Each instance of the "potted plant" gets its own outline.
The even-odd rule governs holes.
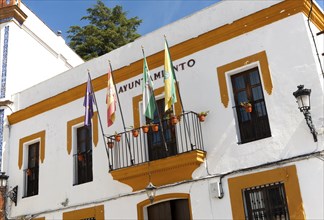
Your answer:
[[[171,115],[170,121],[172,126],[173,125],[174,125],[178,123],[178,117],[175,115]]]
[[[27,176],[31,176],[32,172],[32,171],[29,167],[26,171]]]
[[[206,117],[209,113],[209,111],[204,111],[206,112],[200,112],[198,115],[199,120],[200,122],[204,122]]]
[[[159,125],[157,124],[152,124],[151,126],[153,131],[156,132],[158,132],[159,128]]]
[[[249,113],[252,112],[252,104],[251,103],[247,101],[248,102],[241,102],[240,105],[241,106],[245,109],[245,111]]]
[[[139,130],[138,129],[134,129],[133,128],[132,133],[134,137],[138,137],[139,134]]]
[[[114,145],[114,142],[112,141],[108,141],[108,148],[112,149]]]
[[[78,155],[78,161],[83,161],[84,160],[84,156],[80,153]]]
[[[115,139],[118,143],[121,139],[121,135],[119,133],[118,135],[116,131],[115,135]]]
[[[148,133],[149,129],[149,125],[145,125],[141,127],[143,128],[142,129],[144,133]]]

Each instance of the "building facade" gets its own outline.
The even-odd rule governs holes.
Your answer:
[[[9,176],[8,192],[18,185],[17,205],[7,198],[6,214],[12,219],[209,219],[324,219],[323,159],[323,57],[317,54],[316,49],[323,48],[323,35],[315,35],[324,29],[324,12],[313,2],[306,0],[278,1],[223,1],[138,39],[131,43],[18,93],[19,104],[13,103],[15,111],[9,115],[4,129],[4,137],[9,149],[4,155],[4,170]],[[163,81],[164,47],[163,34],[167,37],[178,85],[178,100],[170,111],[164,112],[164,85]],[[145,48],[160,119],[150,121],[143,116],[142,101],[143,56],[141,46]],[[108,60],[111,62],[120,106],[117,110],[115,123],[107,128],[106,104]],[[311,117],[316,130],[317,142],[313,137],[296,103],[293,93],[300,84],[311,90]],[[84,99],[89,69],[96,101],[91,126],[84,126]],[[154,198],[149,199],[145,191],[150,182],[157,188]],[[243,102],[248,102],[252,107],[252,111],[243,107]],[[208,112],[204,121],[197,117]],[[147,123],[150,127],[147,133],[143,129]],[[158,124],[158,131],[153,131],[153,124]],[[171,121],[173,114],[178,121]]]
[[[66,45],[64,39],[59,35],[51,30],[31,11],[19,0],[0,0],[0,54],[1,86],[0,101],[8,100],[17,104],[11,107],[19,106],[19,95],[15,96],[17,100],[12,100],[10,96],[50,78],[60,73],[75,67],[84,61],[72,50]],[[1,103],[0,116],[0,155],[2,155],[2,127],[7,114],[10,114],[13,109],[6,107],[8,102]]]

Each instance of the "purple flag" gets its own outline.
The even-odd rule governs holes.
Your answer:
[[[93,93],[91,84],[91,80],[89,76],[87,84],[85,97],[84,102],[85,112],[84,125],[87,126],[91,126],[91,120],[93,116]]]

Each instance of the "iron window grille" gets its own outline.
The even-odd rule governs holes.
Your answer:
[[[243,196],[245,215],[245,219],[250,220],[289,220],[289,215],[286,196],[284,186],[284,184],[280,182],[275,183],[247,188],[243,190]]]

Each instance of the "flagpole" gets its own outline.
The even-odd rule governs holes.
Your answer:
[[[88,76],[90,80],[91,89],[94,99],[95,104],[97,109],[99,122],[101,130],[105,148],[108,160],[109,169],[112,170],[112,165],[110,164],[110,160],[109,153],[107,148],[107,144],[105,138],[104,131],[103,133],[103,128],[100,116],[99,109],[97,103],[95,94],[93,89],[92,82],[92,81],[89,70],[88,71]]]
[[[153,87],[152,89],[150,85],[149,87],[150,91],[153,95],[154,100],[154,104],[155,104],[158,117],[160,126],[161,128],[161,132],[162,140],[164,144],[165,149],[168,156],[168,149],[165,138],[164,134],[164,130],[163,127],[162,122],[159,111],[156,99],[155,98]],[[142,50],[145,61],[146,59],[143,46],[142,45]],[[150,77],[149,75],[148,77]]]
[[[126,128],[124,119],[122,110],[117,89],[114,78],[113,73],[112,65],[111,64],[110,60],[108,60],[112,79],[115,89],[117,100],[119,106],[122,122],[125,134],[125,136],[126,140],[130,155],[131,163],[131,165],[134,165],[134,160],[132,156],[130,145],[128,137],[126,133]]]
[[[182,109],[182,113],[184,118],[184,122],[185,130],[187,130],[192,150],[194,145],[192,144],[191,137],[189,134],[189,131],[185,115],[183,114],[185,113],[183,104],[181,95],[178,82],[176,76],[176,75],[173,70],[172,73],[175,80],[176,86],[177,91],[179,95],[180,104]],[[169,53],[169,48],[168,43],[166,37],[166,35],[164,35],[165,40],[169,54],[170,58],[170,60],[172,64],[171,68],[173,69],[174,68],[173,65],[170,52]]]

